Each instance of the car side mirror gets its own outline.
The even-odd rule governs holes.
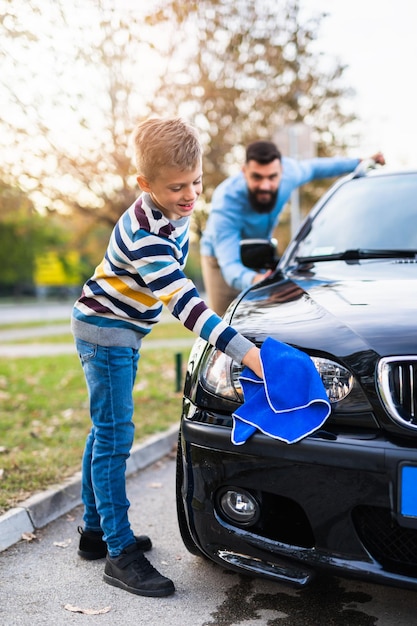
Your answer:
[[[277,255],[277,241],[274,239],[257,239],[245,239],[240,242],[240,252],[242,264],[247,267],[256,271],[264,269],[275,269],[278,263],[279,259]]]

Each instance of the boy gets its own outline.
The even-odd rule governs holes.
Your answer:
[[[82,465],[82,498],[84,506],[84,530],[80,529],[79,555],[90,560],[106,556],[104,579],[107,583],[139,595],[152,596],[167,596],[175,592],[174,583],[159,573],[142,554],[151,548],[151,540],[145,536],[136,537],[131,529],[128,518],[129,503],[126,496],[125,471],[134,436],[132,391],[135,379],[141,342],[160,318],[163,304],[188,328],[262,377],[258,348],[228,325],[205,305],[193,284],[183,272],[188,252],[188,234],[190,217],[202,189],[202,166],[201,147],[196,130],[181,119],[150,119],[138,125],[134,133],[137,179],[142,194],[120,218],[114,229],[104,258],[84,287],[81,295],[73,307],[72,329],[88,387],[92,428],[87,438]]]

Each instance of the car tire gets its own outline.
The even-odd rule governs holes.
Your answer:
[[[182,495],[182,489],[184,477],[182,454],[181,431],[179,434],[178,441],[176,463],[176,503],[178,524],[182,540],[187,550],[192,554],[196,556],[204,556],[200,550],[196,545],[192,537],[188,527]]]

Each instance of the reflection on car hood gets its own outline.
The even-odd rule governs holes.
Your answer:
[[[417,263],[378,262],[350,264],[342,262],[321,264],[311,268],[306,272],[292,271],[275,283],[254,288],[246,294],[233,315],[232,324],[248,336],[261,340],[268,336],[308,349],[328,352],[343,357],[348,349],[350,354],[365,350],[372,350],[381,355],[417,354]]]

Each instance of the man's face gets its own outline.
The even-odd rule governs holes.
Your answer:
[[[278,190],[282,175],[282,165],[279,159],[276,159],[268,164],[261,164],[254,160],[251,160],[243,166],[243,172],[248,188],[250,201],[254,210],[260,213],[268,213],[273,209],[278,195]]]

